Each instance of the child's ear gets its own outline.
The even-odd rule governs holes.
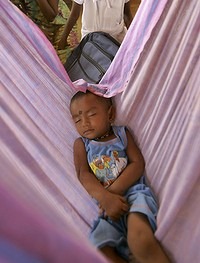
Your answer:
[[[110,123],[113,123],[115,119],[115,108],[112,104],[109,108],[108,112],[109,116],[109,119]]]

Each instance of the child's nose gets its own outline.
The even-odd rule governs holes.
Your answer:
[[[83,126],[87,126],[89,123],[89,119],[86,117],[85,116],[82,120],[82,124]]]

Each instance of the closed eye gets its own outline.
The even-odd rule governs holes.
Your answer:
[[[75,118],[74,121],[76,125],[78,123],[82,120],[79,118]]]
[[[96,115],[96,113],[92,113],[87,115],[89,116],[87,117],[91,117]]]
[[[88,111],[87,115],[88,117],[92,117],[96,115],[97,114],[96,110],[92,109],[93,110]]]

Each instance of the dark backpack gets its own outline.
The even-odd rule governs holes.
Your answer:
[[[108,34],[103,32],[93,32],[88,34],[83,38],[79,44],[72,52],[65,62],[64,66],[71,80],[74,81],[79,79],[83,79],[90,83],[99,83],[99,82],[107,70],[119,48],[120,44],[112,37]]]

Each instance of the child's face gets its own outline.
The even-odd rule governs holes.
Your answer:
[[[102,136],[106,134],[110,129],[111,122],[112,116],[112,106],[110,106],[105,102],[97,96],[91,93],[88,93],[78,98],[73,101],[70,108],[71,114],[75,124],[77,130],[80,135],[89,139],[94,139]]]

